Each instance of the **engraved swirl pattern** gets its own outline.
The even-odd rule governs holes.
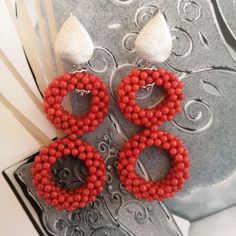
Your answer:
[[[155,14],[159,9],[163,12],[170,27],[173,40],[173,48],[171,56],[165,64],[160,65],[172,70],[182,78],[185,84],[185,104],[182,112],[173,122],[166,125],[167,130],[173,130],[179,137],[184,137],[184,141],[188,146],[193,165],[191,172],[192,177],[182,193],[168,205],[172,210],[188,219],[199,218],[222,208],[213,209],[209,206],[202,205],[194,206],[185,198],[193,200],[204,200],[205,192],[195,196],[194,191],[215,184],[224,182],[227,186],[227,179],[236,169],[235,157],[231,154],[236,152],[235,147],[231,144],[235,137],[235,128],[231,125],[236,123],[235,108],[232,104],[235,99],[236,81],[235,32],[229,12],[234,12],[235,7],[232,1],[222,1],[184,0],[174,1],[128,0],[90,1],[85,0],[77,1],[77,4],[71,4],[66,0],[55,0],[54,5],[58,27],[68,16],[69,12],[81,19],[93,34],[95,49],[94,55],[87,65],[89,69],[103,77],[109,86],[110,92],[114,101],[116,97],[116,89],[122,76],[141,61],[135,53],[133,44],[136,36],[144,26]],[[116,139],[120,136],[120,131],[131,136],[138,128],[129,123],[125,123],[120,117],[117,107],[112,105],[112,114],[116,119],[115,124],[109,120],[93,137],[89,136],[88,140],[93,143],[104,157],[107,165],[107,187],[99,198],[99,204],[91,205],[84,209],[68,214],[64,212],[60,213],[48,208],[37,198],[30,185],[27,163],[17,172],[29,190],[31,198],[41,207],[42,220],[41,224],[49,231],[56,235],[78,235],[82,236],[89,235],[95,236],[106,235],[131,236],[156,235],[156,231],[165,236],[175,236],[178,231],[174,223],[169,220],[164,210],[155,204],[136,201],[124,189],[118,180],[115,167],[117,159],[117,154],[124,138]],[[224,204],[228,206],[236,203],[225,200]],[[211,197],[212,205],[218,201]],[[114,129],[112,134],[108,131],[112,127]],[[106,18],[102,13],[106,8]],[[67,172],[63,173],[64,177],[69,176]],[[149,165],[154,171],[156,166]],[[108,28],[109,24],[116,27]],[[188,207],[188,213],[184,210]],[[216,199],[219,194],[215,193]],[[231,194],[230,190],[226,193]]]

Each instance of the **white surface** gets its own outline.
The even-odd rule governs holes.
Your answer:
[[[180,216],[173,215],[174,218],[178,226],[181,230],[181,231],[183,234],[183,236],[187,236],[189,235],[189,231],[190,223],[189,221],[179,217]]]
[[[56,52],[64,61],[72,63],[74,65],[79,65],[86,62],[90,60],[93,54],[94,48],[92,40],[90,36],[80,21],[74,16],[70,16],[64,23],[58,33],[55,44],[55,50]]]
[[[191,223],[189,231],[189,235],[194,236],[235,236],[236,228],[236,217],[235,219],[236,211],[236,206],[220,212],[216,214],[209,216]]]
[[[37,150],[40,146],[24,128],[4,106],[0,103],[0,148],[1,152],[0,165],[0,171],[21,160],[34,150]],[[20,235],[31,236],[38,235],[36,231],[14,194],[1,174],[0,175],[0,187],[1,191],[0,200],[0,236],[7,236]],[[0,63],[0,91],[23,112],[26,116],[51,137],[54,137],[54,132],[49,123],[41,112],[37,109],[6,68],[1,61]],[[0,47],[10,59],[37,94],[37,91],[25,60],[21,45],[7,11],[4,1],[0,0]]]

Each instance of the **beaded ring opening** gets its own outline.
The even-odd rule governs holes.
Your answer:
[[[155,125],[159,126],[165,122],[173,119],[176,113],[181,111],[181,102],[184,97],[182,90],[183,86],[183,82],[179,81],[176,75],[162,68],[156,69],[133,69],[127,76],[123,78],[119,86],[117,96],[118,94],[118,104],[124,116],[135,124],[142,125],[148,127]],[[142,88],[152,84],[164,89],[166,93],[164,100],[153,108],[145,108],[141,107],[136,103],[135,98],[137,92]]]
[[[119,162],[117,168],[119,175],[121,181],[125,188],[133,194],[136,198],[141,199],[145,199],[149,201],[156,200],[161,201],[165,199],[173,196],[178,191],[183,188],[185,182],[189,177],[189,166],[190,166],[187,149],[184,146],[181,140],[169,133],[164,131],[158,130],[158,128],[151,129],[147,129],[140,133],[135,135],[125,144],[123,149],[119,155]],[[143,178],[138,175],[135,170],[136,164],[139,157],[140,152],[146,148],[153,145],[159,148],[161,148],[168,152],[171,159],[171,167],[167,175],[163,179],[155,181],[147,181]]]
[[[64,209],[68,211],[72,211],[76,209],[84,207],[87,204],[95,200],[97,196],[101,193],[106,181],[106,168],[104,160],[94,147],[84,141],[77,139],[76,135],[73,134],[65,138],[56,140],[43,148],[35,159],[31,171],[33,178],[33,185],[36,187],[38,195],[44,199],[46,203],[51,205],[60,210]],[[88,169],[88,174],[87,181],[81,187],[71,190],[60,188],[53,179],[53,176],[51,172],[52,168],[56,161],[65,156],[66,155],[71,155],[84,161]]]
[[[49,120],[54,124],[56,128],[61,129],[67,134],[76,134],[80,136],[88,132],[94,131],[99,124],[102,123],[108,111],[108,105],[109,101],[108,92],[106,86],[103,81],[99,77],[89,73],[85,71],[78,71],[74,73],[67,73],[54,79],[49,85],[45,91],[44,106],[45,111]],[[75,116],[64,110],[62,105],[63,99],[68,93],[74,91],[74,90],[81,91],[85,93],[90,93],[92,97],[91,98],[90,110],[86,114],[82,116]]]

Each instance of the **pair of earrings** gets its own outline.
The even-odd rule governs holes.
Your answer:
[[[63,130],[68,136],[57,140],[44,147],[36,158],[32,167],[33,184],[36,188],[38,195],[44,199],[46,203],[51,205],[60,210],[64,209],[70,211],[80,208],[93,201],[101,193],[106,182],[106,168],[104,160],[98,151],[90,144],[78,138],[84,134],[95,130],[97,126],[103,122],[108,111],[109,99],[107,88],[102,79],[95,75],[89,73],[85,70],[79,70],[56,77],[45,90],[44,107],[48,118],[56,128]],[[169,133],[158,128],[162,124],[173,119],[176,113],[180,111],[183,98],[183,83],[172,73],[162,68],[138,68],[133,70],[122,79],[117,92],[119,108],[126,118],[135,124],[145,126],[144,131],[131,137],[120,152],[117,167],[120,180],[126,189],[139,199],[154,200],[162,200],[172,196],[183,187],[185,182],[189,177],[189,164],[188,153],[181,140]],[[140,56],[149,61],[161,62],[167,59],[171,52],[172,44],[169,30],[162,13],[160,12],[145,26],[136,39],[136,51]],[[56,50],[63,59],[76,64],[80,64],[89,60],[93,53],[93,46],[92,41],[84,27],[79,23],[75,17],[71,16],[63,26],[58,35],[56,42]],[[156,181],[147,181],[138,175],[135,170],[137,160],[141,151],[152,145],[167,151],[171,158],[171,167],[168,173],[163,179]],[[70,155],[83,161],[88,169],[87,182],[78,188],[73,190],[62,189],[55,183],[51,171],[54,164],[60,159]],[[91,93],[91,99],[90,110],[83,116],[75,116],[64,110],[62,104],[63,98],[70,92],[77,90],[81,93]],[[143,108],[135,102],[136,93],[142,88],[151,85],[155,85],[164,89],[166,93],[164,100],[153,108]],[[75,31],[72,38],[68,33],[72,27]],[[77,35],[82,40],[76,41]],[[152,46],[157,41],[158,47]]]

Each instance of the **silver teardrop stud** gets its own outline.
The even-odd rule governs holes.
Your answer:
[[[149,62],[153,62],[160,63],[165,61],[170,56],[172,49],[172,40],[169,28],[165,19],[161,11],[158,11],[158,12],[144,27],[140,32],[137,37],[135,41],[135,50],[138,55],[143,59]]]
[[[78,65],[86,62],[90,60],[93,54],[94,48],[92,40],[90,36],[87,31],[82,24],[75,16],[71,15],[65,22],[58,33],[55,43],[55,50],[59,57],[64,60],[64,61],[69,62],[74,65]]]

